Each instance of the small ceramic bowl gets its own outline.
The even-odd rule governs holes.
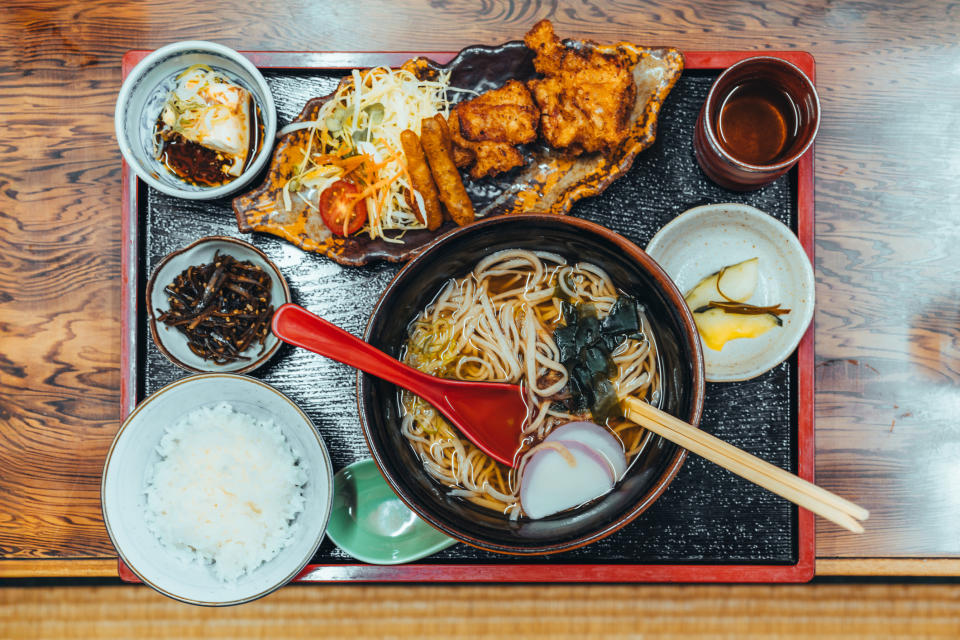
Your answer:
[[[175,365],[192,372],[221,372],[244,373],[252,371],[267,362],[280,349],[281,341],[270,332],[263,346],[258,343],[251,346],[242,354],[249,359],[221,365],[200,357],[189,349],[187,337],[180,331],[157,320],[160,311],[166,311],[169,307],[169,300],[164,288],[173,282],[176,277],[189,267],[212,262],[216,252],[230,255],[240,261],[249,261],[263,269],[271,278],[271,303],[274,308],[291,301],[291,294],[287,283],[274,263],[259,249],[241,240],[223,236],[213,236],[203,238],[184,248],[167,255],[156,267],[146,285],[146,302],[151,334],[158,349]]]
[[[334,503],[326,535],[342,550],[355,559],[372,564],[389,565],[413,562],[447,548],[457,542],[424,522],[401,501],[387,483],[371,458],[354,463],[340,470],[334,477]]]
[[[771,182],[788,171],[811,147],[818,132],[820,123],[820,101],[814,84],[797,66],[776,57],[759,56],[745,59],[730,66],[719,75],[710,88],[694,129],[694,150],[697,161],[703,171],[711,180],[728,189],[744,191],[757,189]],[[748,83],[761,82],[771,91],[782,96],[789,102],[794,120],[790,140],[776,158],[765,164],[752,164],[737,157],[722,144],[718,121],[734,91]],[[752,111],[751,124],[758,127],[756,113]],[[776,135],[769,131],[763,131],[762,135]]]
[[[260,172],[269,160],[276,131],[276,112],[271,92],[263,76],[247,58],[232,49],[216,43],[199,41],[184,41],[167,45],[151,53],[136,65],[124,81],[117,100],[115,114],[115,134],[124,159],[140,178],[155,189],[172,196],[197,200],[211,200],[232,194],[246,187]],[[216,187],[192,185],[176,177],[155,158],[153,136],[154,126],[167,95],[174,86],[177,75],[194,64],[205,64],[218,71],[224,72],[230,79],[251,92],[261,114],[263,127],[263,142],[244,172],[232,181]]]
[[[647,253],[659,262],[683,293],[687,293],[703,279],[723,268],[755,257],[759,258],[759,281],[753,297],[746,302],[758,305],[780,304],[792,312],[780,317],[784,325],[755,338],[741,338],[726,343],[719,352],[703,346],[706,380],[714,382],[728,382],[754,378],[778,365],[793,353],[814,317],[815,279],[810,261],[797,238],[789,228],[765,212],[743,204],[727,203],[701,206],[688,210],[663,227],[647,245]]]
[[[108,452],[102,478],[101,497],[103,516],[108,533],[122,560],[142,581],[164,595],[191,604],[214,606],[238,604],[262,597],[293,579],[313,556],[323,539],[333,500],[333,481],[332,466],[325,446],[310,418],[285,395],[260,380],[233,374],[201,374],[180,379],[164,387],[143,401],[123,423]],[[145,473],[158,459],[157,446],[167,428],[196,408],[226,401],[238,411],[262,420],[273,419],[307,470],[307,481],[303,486],[305,507],[295,518],[296,531],[291,542],[272,559],[232,582],[222,582],[207,566],[183,560],[161,544],[145,523]]]
[[[468,274],[483,257],[508,248],[553,252],[564,256],[570,262],[587,261],[604,269],[619,289],[636,297],[645,306],[647,318],[654,327],[662,369],[668,372],[661,386],[662,407],[668,412],[695,425],[699,423],[704,397],[702,354],[692,317],[679,291],[664,271],[648,255],[630,241],[601,226],[576,217],[547,214],[488,217],[442,236],[403,268],[385,290],[374,309],[364,335],[366,342],[397,358],[407,339],[407,325],[434,297],[450,279]],[[684,461],[687,451],[657,436],[651,438],[635,458],[628,472],[610,493],[586,505],[537,520],[522,518],[514,522],[502,514],[456,497],[430,478],[402,433],[396,386],[367,374],[357,374],[361,422],[372,457],[395,492],[417,515],[445,534],[473,546],[500,553],[527,555],[555,553],[586,545],[614,533],[648,509],[666,489]]]

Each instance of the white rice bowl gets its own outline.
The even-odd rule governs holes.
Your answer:
[[[212,373],[186,377],[167,385],[142,402],[123,423],[107,456],[100,490],[105,526],[123,562],[145,583],[167,596],[189,603],[212,606],[237,604],[261,597],[292,580],[312,558],[323,539],[332,503],[332,468],[326,448],[310,419],[288,397],[259,380],[236,374]],[[216,465],[232,465],[247,447],[219,441],[197,425],[177,426],[193,412],[202,409],[211,411],[223,402],[253,420],[258,447],[274,446],[276,455],[258,455],[266,469],[285,469],[265,487],[258,487],[244,500],[220,503],[222,521],[201,533],[192,523],[204,519],[214,492],[182,499],[172,494],[187,491],[195,484],[171,477],[177,466],[196,465],[190,473],[201,484],[215,471],[222,487],[227,487]],[[173,455],[174,439],[195,451],[197,442],[211,442],[203,463]],[[163,510],[175,505],[178,515],[171,518],[159,517]],[[228,529],[244,544],[222,539]],[[253,486],[246,483],[242,471],[233,478],[241,486]],[[262,519],[244,503],[248,500],[265,515]],[[292,468],[289,458],[300,459]],[[164,460],[172,463],[165,471]]]

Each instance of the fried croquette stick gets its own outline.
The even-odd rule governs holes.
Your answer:
[[[407,169],[414,189],[422,196],[424,211],[420,212],[419,207],[415,206],[417,218],[426,225],[429,230],[436,230],[443,223],[443,215],[436,185],[433,178],[419,138],[412,130],[407,129],[401,133],[400,138],[403,150],[406,157]]]
[[[427,117],[421,123],[421,141],[432,175],[437,187],[439,198],[456,224],[462,226],[474,221],[474,209],[452,157],[452,145],[445,121]],[[443,137],[446,129],[447,136]]]
[[[452,160],[453,157],[453,144],[451,134],[447,120],[442,114],[438,113],[433,116],[433,118],[439,126],[444,147]]]
[[[460,166],[457,160],[457,154],[446,118],[441,114],[437,113],[433,117],[439,126],[444,145],[450,157],[454,162],[454,164],[459,170]],[[452,221],[453,219],[448,208],[443,206],[443,217],[445,221]]]
[[[457,162],[457,156],[450,131],[447,121],[441,114],[437,113],[432,117],[438,123],[446,150],[456,166],[459,170],[460,166]],[[443,216],[445,221],[453,221],[448,208],[443,207]]]

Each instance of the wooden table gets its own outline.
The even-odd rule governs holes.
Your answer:
[[[685,1],[644,3],[562,2],[562,6],[462,0],[428,4],[410,0],[371,2],[361,11],[347,2],[266,1],[257,3],[163,1],[126,4],[102,0],[6,2],[0,22],[0,123],[0,436],[0,576],[115,575],[115,554],[100,519],[99,484],[103,460],[119,422],[120,156],[113,133],[113,107],[120,83],[120,58],[125,51],[185,39],[210,39],[245,50],[456,50],[465,45],[518,39],[538,18],[551,17],[561,35],[608,42],[622,39],[689,50],[801,49],[814,53],[824,118],[816,148],[816,384],[817,480],[872,510],[866,534],[857,537],[821,520],[817,532],[818,574],[960,575],[960,427],[960,259],[954,254],[960,244],[960,52],[960,5],[934,2],[885,3]]]

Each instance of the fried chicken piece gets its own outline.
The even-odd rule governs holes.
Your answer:
[[[489,91],[458,105],[459,121],[463,137],[476,142],[487,141],[507,143],[514,145],[533,142],[537,136],[537,128],[540,114],[526,85],[518,80],[510,80],[503,87]]]
[[[458,111],[460,105],[456,105],[451,111],[448,121],[453,147],[454,161],[458,167],[470,167],[469,172],[471,177],[475,180],[505,172],[524,164],[523,156],[515,147],[508,143],[485,141],[477,142],[466,139],[463,135]]]
[[[609,152],[626,137],[629,131],[629,116],[635,100],[636,89],[631,70],[619,56],[603,54],[593,50],[579,51],[566,47],[554,33],[552,24],[547,20],[541,20],[527,34],[523,42],[535,53],[534,68],[546,78],[527,82],[541,113],[541,132],[547,143],[554,148],[576,155],[586,152]]]
[[[471,166],[476,160],[476,154],[472,149],[461,146],[457,143],[452,132],[450,136],[454,139],[453,152],[453,156],[455,164],[458,168],[466,168]],[[459,136],[459,133],[455,135]]]
[[[542,75],[551,76],[560,74],[563,69],[564,57],[568,50],[554,33],[552,22],[548,19],[543,19],[534,25],[524,37],[524,44],[536,54],[533,62],[535,70]]]
[[[453,153],[454,161],[457,167],[462,169],[471,167],[476,161],[476,148],[480,144],[465,139],[462,134],[458,111],[459,105],[455,105],[451,110],[447,120],[453,146]]]
[[[476,180],[485,177],[492,176],[509,171],[514,168],[525,165],[523,155],[514,147],[505,143],[485,142],[477,143],[476,156],[476,162],[469,171],[471,177]]]

